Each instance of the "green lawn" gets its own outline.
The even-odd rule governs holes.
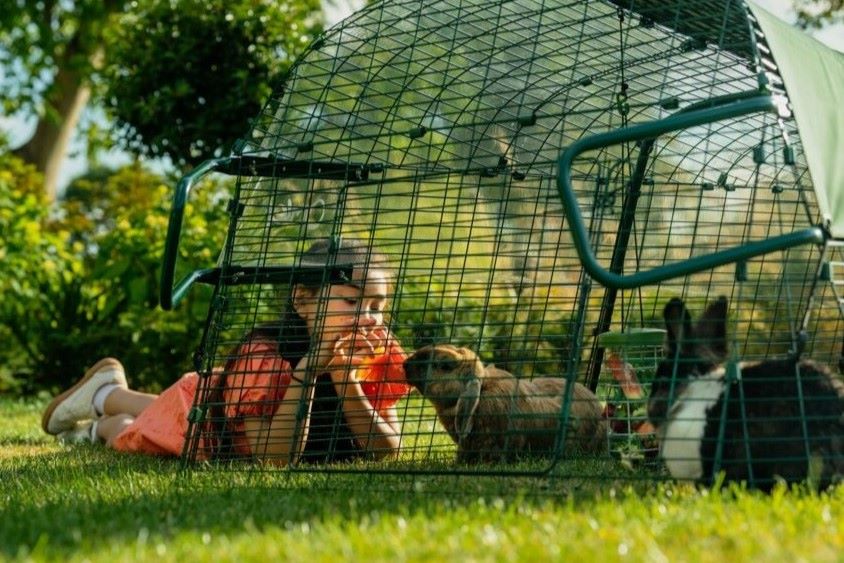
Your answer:
[[[0,560],[127,561],[217,561],[222,560],[359,561],[583,561],[844,561],[844,487],[825,494],[779,490],[770,496],[733,490],[721,494],[637,480],[535,478],[417,477],[382,474],[322,474],[204,470],[180,475],[178,462],[119,455],[94,447],[62,448],[39,431],[40,404],[0,400]]]

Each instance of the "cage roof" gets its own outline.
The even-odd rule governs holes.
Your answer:
[[[844,54],[829,48],[775,17],[753,2],[749,3],[758,20],[773,53],[779,72],[782,76],[796,117],[821,210],[833,236],[837,238],[844,236],[844,166],[840,157],[844,152]]]
[[[620,0],[589,2],[429,0],[375,3],[327,31],[295,64],[285,81],[263,110],[239,153],[268,155],[310,170],[355,167],[361,177],[374,170],[394,178],[470,172],[482,175],[506,171],[554,178],[560,151],[582,137],[664,118],[713,101],[764,90],[792,100],[798,121],[786,115],[759,115],[740,122],[713,125],[663,139],[653,158],[704,185],[721,185],[726,174],[739,184],[778,184],[788,167],[788,182],[802,189],[818,187],[823,217],[837,217],[842,171],[831,156],[839,151],[842,103],[832,84],[842,84],[841,57],[754,7],[764,35],[744,2]],[[784,150],[795,156],[768,161],[761,169],[750,155],[762,144],[770,155]],[[776,63],[765,41],[769,35]],[[813,63],[797,64],[807,56]]]

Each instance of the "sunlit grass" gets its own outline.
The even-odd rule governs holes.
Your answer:
[[[39,431],[40,403],[0,401],[4,423],[0,428],[0,560],[185,561],[281,560],[286,561],[571,561],[840,561],[844,548],[844,487],[827,493],[779,490],[770,496],[736,489],[717,492],[651,481],[604,462],[586,462],[566,466],[569,477],[484,477],[476,475],[408,475],[381,473],[326,473],[237,471],[205,468],[182,474],[178,461],[115,454],[94,446],[61,447]],[[401,461],[418,470],[422,461]],[[449,466],[443,461],[429,464],[431,469]]]

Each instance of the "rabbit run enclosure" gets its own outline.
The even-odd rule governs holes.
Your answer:
[[[837,369],[842,355],[840,221],[835,190],[844,186],[834,155],[842,127],[840,94],[816,92],[842,67],[841,56],[792,30],[752,4],[739,1],[426,1],[377,2],[327,31],[300,57],[231,155],[207,162],[182,179],[175,197],[164,263],[162,306],[172,308],[194,282],[212,285],[214,298],[195,361],[202,382],[194,400],[184,458],[187,463],[216,456],[231,394],[220,394],[220,366],[233,365],[245,335],[259,327],[285,339],[279,319],[297,285],[351,283],[354,268],[344,257],[344,241],[359,241],[388,262],[391,276],[387,326],[409,356],[391,355],[386,371],[403,368],[406,379],[392,381],[403,444],[398,459],[339,463],[345,429],[321,415],[342,408],[341,391],[316,391],[308,441],[321,444],[312,463],[293,457],[277,460],[303,470],[468,473],[575,474],[585,457],[634,467],[633,476],[710,479],[719,471],[763,484],[776,476],[805,476],[813,459],[830,460],[829,480],[839,463],[841,398],[833,381],[819,398],[810,396],[811,381],[833,377],[797,359],[811,358]],[[216,265],[187,275],[174,285],[179,234],[186,198],[200,177],[211,172],[236,176],[227,240]],[[779,361],[759,384],[747,362]],[[319,263],[301,257],[318,240],[329,257]],[[771,441],[789,442],[788,459],[770,458]],[[686,375],[712,383],[700,402]],[[694,428],[668,448],[679,421]],[[780,436],[759,428],[785,428]]]

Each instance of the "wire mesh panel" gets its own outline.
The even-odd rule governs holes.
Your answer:
[[[328,31],[299,60],[226,166],[238,178],[227,242],[218,267],[214,303],[197,361],[201,377],[185,459],[204,459],[219,451],[221,429],[245,415],[231,406],[249,393],[245,378],[238,396],[232,373],[257,326],[275,344],[286,338],[281,318],[298,286],[354,283],[354,267],[342,257],[342,240],[359,241],[389,274],[384,358],[379,369],[366,368],[394,386],[369,393],[373,410],[382,390],[401,424],[402,444],[399,456],[353,455],[361,439],[342,428],[343,390],[329,382],[317,389],[313,405],[326,400],[310,423],[312,457],[278,453],[273,462],[328,462],[333,470],[344,459],[387,459],[364,469],[394,471],[547,471],[581,458],[611,460],[623,457],[608,437],[607,406],[617,406],[619,397],[593,395],[613,365],[598,334],[665,328],[664,308],[671,297],[682,296],[695,312],[722,294],[730,300],[730,357],[747,361],[805,353],[826,362],[838,361],[841,345],[841,318],[833,288],[819,276],[830,251],[817,244],[775,249],[740,260],[729,260],[636,287],[611,287],[594,282],[581,263],[585,252],[610,273],[622,276],[684,263],[814,227],[821,222],[800,139],[777,68],[748,8],[739,1],[672,2],[432,1],[378,2]],[[273,439],[266,426],[293,379],[273,375],[256,407],[244,412],[267,422],[250,431]],[[315,242],[335,248],[320,268],[301,260]],[[406,356],[426,358],[417,381],[400,379]],[[573,205],[582,216],[585,243],[578,249],[571,236]],[[630,136],[614,134],[648,123],[688,123]],[[496,445],[474,457],[466,443],[479,433]],[[561,170],[561,151],[585,139],[601,139],[579,150]],[[603,447],[575,447],[592,424]],[[256,454],[239,437],[226,450],[250,458]],[[468,400],[488,418],[459,418]],[[436,395],[430,379],[452,384],[450,394]],[[650,391],[646,385],[634,409],[640,417]],[[652,456],[658,432],[647,435],[644,448]],[[641,469],[649,478],[663,472],[653,464]],[[651,343],[648,360],[652,374],[658,365]],[[638,352],[626,347],[618,352],[627,361]],[[294,367],[263,366],[271,375]],[[573,198],[565,205],[563,178]],[[518,461],[540,459],[524,470]],[[489,385],[508,388],[490,396]],[[489,469],[497,461],[517,464]]]

